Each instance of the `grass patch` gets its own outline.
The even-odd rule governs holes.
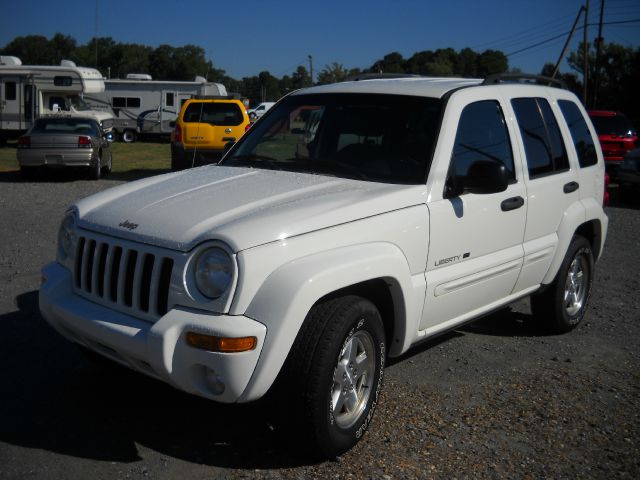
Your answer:
[[[137,171],[151,170],[156,171],[168,171],[170,168],[170,143],[162,143],[139,142],[127,144],[115,141],[112,145],[113,172],[125,174]],[[6,147],[0,147],[0,172],[8,172],[20,170],[16,156],[16,142],[9,142]]]

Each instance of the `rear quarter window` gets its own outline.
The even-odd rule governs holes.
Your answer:
[[[569,164],[566,149],[555,117],[547,100],[543,98],[516,98],[511,101],[517,120],[524,145],[530,179],[569,170]]]
[[[566,100],[559,100],[558,104],[569,128],[578,158],[580,167],[583,168],[597,164],[598,161],[594,142],[584,117],[577,105],[574,102]]]

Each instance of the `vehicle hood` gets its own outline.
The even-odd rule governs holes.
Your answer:
[[[236,252],[260,245],[426,202],[426,189],[424,185],[417,186],[395,185],[289,172],[235,167],[206,166],[177,173],[162,175],[122,185],[86,198],[76,203],[80,227],[109,235],[183,251],[187,251],[203,241],[215,239],[225,242]]]

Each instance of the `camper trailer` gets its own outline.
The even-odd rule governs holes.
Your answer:
[[[169,135],[173,129],[171,125],[175,120],[184,101],[194,96],[227,96],[226,88],[222,84],[207,82],[205,78],[197,76],[194,81],[173,81],[153,80],[151,76],[146,74],[129,74],[126,79],[117,79],[105,80],[105,91],[85,95],[85,101],[95,109],[101,108],[114,114],[114,129],[124,142],[134,142],[139,134],[150,135]]]
[[[103,77],[97,69],[76,66],[72,61],[63,60],[59,66],[40,66],[22,65],[20,58],[9,56],[0,56],[0,143],[13,138],[17,138],[29,128],[37,117],[55,114],[91,116],[97,120],[106,131],[112,127],[113,116],[109,112],[93,110],[83,100],[83,94],[96,94],[104,91],[105,87]]]

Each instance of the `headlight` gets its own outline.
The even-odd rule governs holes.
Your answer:
[[[228,254],[222,249],[214,247],[205,250],[199,254],[196,260],[194,273],[196,286],[201,293],[208,298],[215,299],[223,295],[233,280],[234,268],[232,260]]]
[[[65,260],[74,253],[76,241],[76,217],[74,213],[68,213],[64,218],[60,226],[58,234],[58,244],[59,256],[61,260]]]

